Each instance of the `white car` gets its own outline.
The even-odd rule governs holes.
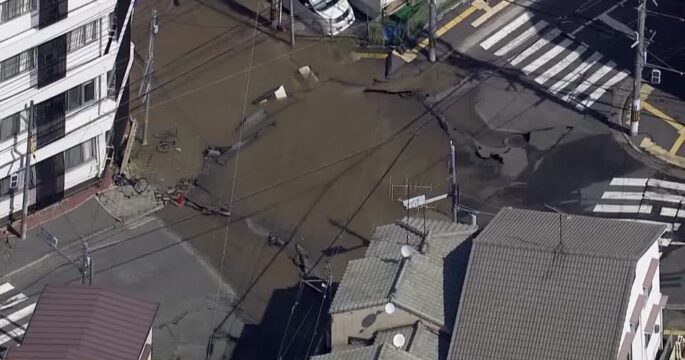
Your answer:
[[[302,22],[327,36],[333,36],[338,34],[350,27],[355,21],[355,17],[352,8],[347,0],[292,0],[295,9],[294,13]],[[284,7],[290,11],[290,0],[282,0]]]

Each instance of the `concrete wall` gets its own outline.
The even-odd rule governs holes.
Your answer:
[[[367,339],[371,339],[376,331],[391,328],[413,324],[420,319],[416,316],[403,310],[398,307],[393,314],[387,314],[384,310],[384,305],[370,308],[335,314],[332,315],[331,336],[331,343],[333,348],[344,348],[348,343],[349,337]]]
[[[643,307],[640,313],[640,318],[631,347],[633,360],[654,360],[656,357],[656,353],[661,345],[662,331],[652,334],[648,340],[645,337],[645,330],[644,326],[647,321],[649,314],[653,304],[657,304],[660,300],[662,295],[660,291],[659,272],[658,267],[651,281],[651,289]],[[631,330],[629,321],[639,295],[643,294],[647,295],[646,289],[643,289],[643,283],[647,274],[648,268],[652,259],[660,257],[658,242],[655,242],[648,250],[638,261],[635,270],[635,278],[633,283],[623,326],[623,333],[621,341]],[[662,317],[660,313],[657,319],[656,323],[662,330]]]

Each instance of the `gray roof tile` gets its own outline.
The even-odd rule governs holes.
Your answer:
[[[330,313],[335,313],[353,310],[368,307],[380,305],[386,303],[399,268],[400,264],[398,261],[388,261],[373,257],[351,260],[348,264],[342,279],[330,307]]]
[[[333,352],[323,355],[312,357],[311,360],[422,360],[422,359],[405,351],[399,350],[389,345],[383,344],[378,344],[364,347]]]
[[[404,346],[400,348],[425,360],[442,360],[446,358],[447,346],[449,339],[447,335],[442,335],[419,321],[413,325],[411,325],[383,330],[376,333],[374,344],[382,344],[380,343],[392,344],[393,337],[398,333],[404,335],[406,341]]]
[[[559,246],[559,214],[525,210],[503,209],[474,241],[451,343],[450,359],[491,359],[495,358],[518,359],[607,359],[616,357],[634,273],[635,259],[657,240],[664,228],[658,225],[561,215],[563,246]]]

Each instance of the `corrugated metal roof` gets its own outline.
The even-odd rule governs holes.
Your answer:
[[[87,359],[110,360],[137,360],[143,350],[147,336],[151,328],[158,308],[157,304],[122,295],[116,292],[95,286],[50,284],[45,286],[41,294],[20,347],[12,348],[7,357],[8,360],[28,359],[33,360],[66,360]]]
[[[598,256],[635,259],[639,258],[666,230],[666,225],[623,221],[611,219],[526,210],[521,209],[505,208],[500,211],[484,230],[480,233],[475,242],[513,246],[534,249],[549,249],[559,247],[561,243],[565,252]]]
[[[525,210],[503,209],[474,241],[451,343],[450,359],[605,359],[613,358],[617,354],[630,291],[634,278],[636,260],[655,242],[664,230],[663,226],[575,216],[561,216],[563,246],[559,246],[559,214]]]

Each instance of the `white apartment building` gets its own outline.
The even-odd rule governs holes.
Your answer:
[[[26,160],[29,116],[29,103],[33,101],[33,126],[31,166],[28,198],[31,209],[38,209],[60,200],[67,193],[98,179],[104,172],[116,128],[128,120],[128,79],[133,60],[133,45],[130,40],[130,26],[134,5],[133,0],[0,0],[0,219],[22,210],[24,173]]]

